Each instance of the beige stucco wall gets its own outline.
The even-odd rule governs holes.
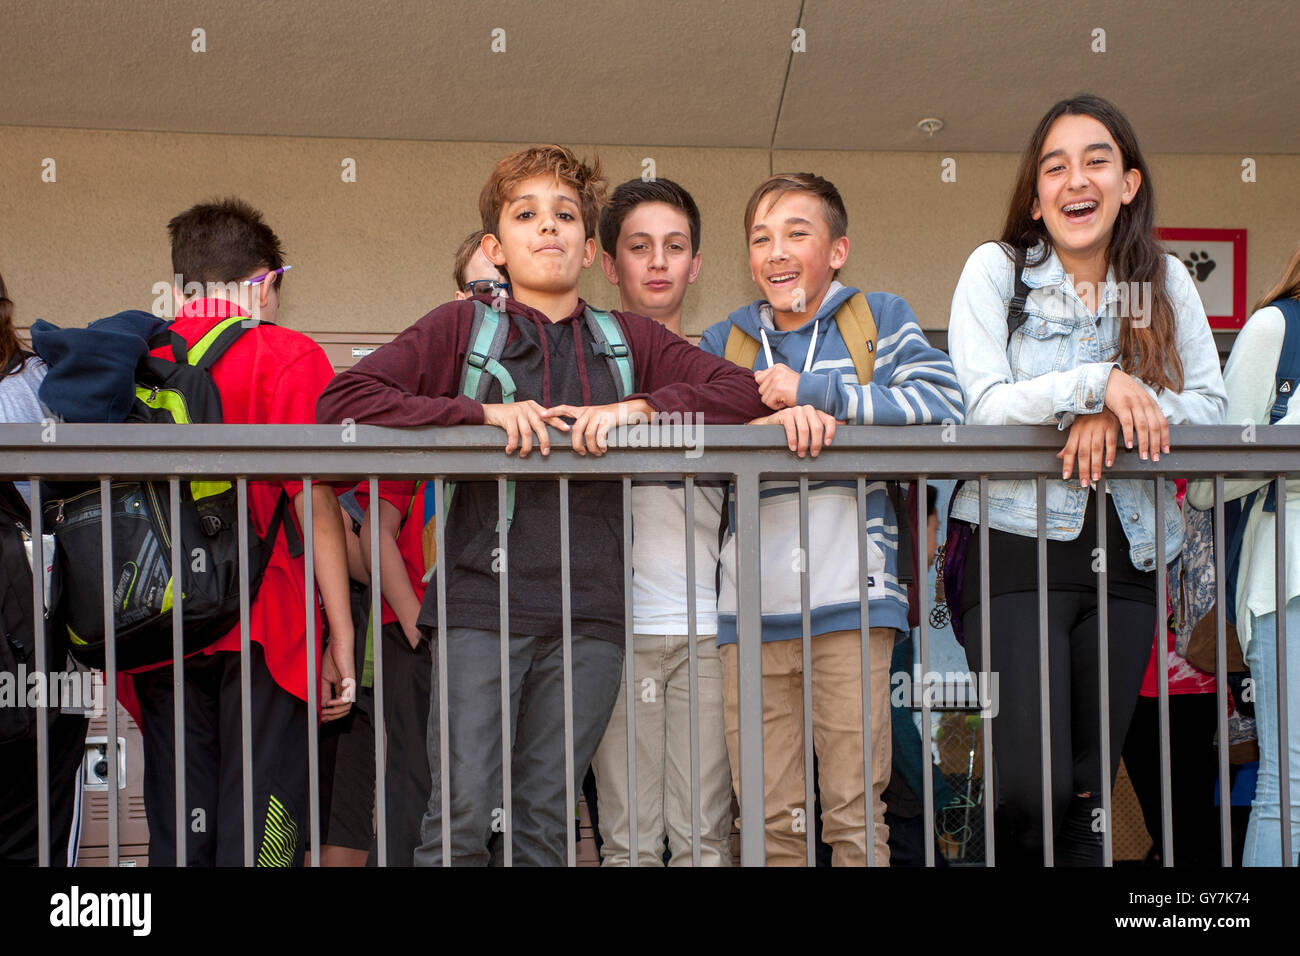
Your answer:
[[[17,305],[20,326],[38,317],[73,326],[128,307],[151,308],[154,284],[172,277],[165,224],[173,214],[202,199],[236,193],[259,207],[282,238],[294,271],[287,277],[280,321],[304,332],[396,332],[451,295],[450,260],[462,237],[477,225],[476,198],[493,161],[513,147],[500,144],[320,139],[0,127],[0,267]],[[809,169],[837,183],[848,204],[852,250],[843,278],[868,290],[885,289],[906,296],[926,328],[945,328],[952,288],[969,251],[999,228],[1016,158],[1012,153],[956,153],[956,182],[941,181],[941,153],[777,152],[771,160],[778,169]],[[1241,156],[1151,156],[1159,189],[1160,225],[1248,230],[1248,297],[1252,299],[1271,282],[1300,237],[1295,183],[1300,181],[1300,156],[1259,156],[1256,183],[1241,182]],[[740,220],[748,194],[768,171],[770,158],[763,150],[584,147],[579,152],[599,153],[612,184],[641,174],[645,157],[653,158],[657,175],[678,180],[694,193],[702,209],[704,268],[688,299],[687,330],[695,333],[752,297]],[[613,289],[594,266],[583,279],[581,293],[597,305],[616,306]],[[344,183],[340,175],[343,158],[356,159],[356,183]],[[42,182],[42,161],[55,159],[56,182]]]

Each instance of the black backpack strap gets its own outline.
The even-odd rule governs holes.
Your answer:
[[[0,481],[0,513],[14,521],[19,522],[26,526],[30,523],[30,514],[27,504],[12,481]]]
[[[1024,311],[1027,300],[1029,289],[1023,278],[1023,274],[1027,261],[1027,250],[1017,248],[1014,267],[1014,291],[1008,307],[1007,316],[1007,341],[1008,347],[1014,332],[1025,322]]]
[[[292,506],[288,493],[282,489],[277,505],[264,540],[272,549],[282,527],[283,528],[291,557],[295,558],[302,557],[304,550],[304,543],[295,523],[288,515],[288,509]],[[312,502],[306,501],[304,507],[310,507]]]
[[[148,340],[148,353],[160,348],[171,347],[173,359],[177,364],[185,364],[187,360],[187,344],[182,336],[168,328],[156,334]]]

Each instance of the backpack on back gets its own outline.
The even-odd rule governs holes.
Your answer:
[[[865,386],[873,380],[878,330],[870,306],[863,294],[859,291],[842,303],[836,311],[834,319],[852,360],[859,385]],[[897,567],[897,579],[908,588],[909,625],[914,627],[918,625],[919,602],[917,581],[919,574],[916,564],[917,549],[915,543],[917,535],[916,517],[908,502],[916,502],[917,482],[888,481],[886,488],[900,530]],[[758,340],[733,323],[729,331],[723,358],[746,369],[752,369],[761,346]]]
[[[172,614],[178,578],[183,599],[184,653],[200,650],[226,634],[240,619],[237,489],[227,480],[182,480],[179,506],[182,565],[173,568],[169,482],[128,480],[110,482],[112,557],[108,578],[113,606],[117,668],[128,669],[164,662],[172,658]],[[79,493],[47,501],[43,508],[45,527],[56,535],[57,547],[55,570],[59,603],[73,656],[90,667],[105,667],[105,643],[100,490],[96,484]],[[146,354],[136,368],[136,399],[126,421],[138,423],[222,423],[221,398],[209,371],[242,334],[258,323],[243,316],[221,320],[191,348],[170,328],[150,341],[150,348],[171,347],[171,360]],[[282,490],[265,539],[249,534],[249,601],[253,600],[282,524],[296,556],[302,548],[288,514],[289,498]]]
[[[516,387],[512,377],[500,362],[509,335],[510,323],[508,314],[474,298],[474,316],[469,338],[469,347],[461,378],[460,394],[481,403],[486,401],[493,381],[500,385],[503,403],[514,403]],[[584,310],[583,322],[592,335],[594,353],[605,360],[620,400],[635,390],[635,376],[631,353],[618,322],[612,314],[588,308]],[[427,583],[433,575],[436,561],[436,503],[430,487],[426,489],[422,541]],[[507,482],[507,530],[513,522],[515,499],[515,484],[514,480]],[[446,481],[442,509],[445,523],[454,497],[455,483]],[[582,347],[580,337],[576,347]]]

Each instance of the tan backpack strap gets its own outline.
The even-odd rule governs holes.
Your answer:
[[[870,307],[863,293],[856,293],[844,302],[836,312],[835,319],[841,335],[849,351],[860,385],[866,386],[873,379],[877,336],[877,327]]]
[[[758,340],[751,336],[733,323],[730,329],[725,348],[724,358],[746,369],[752,370],[760,347]]]

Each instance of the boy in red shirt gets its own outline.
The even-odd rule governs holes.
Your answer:
[[[191,346],[225,317],[248,314],[264,321],[246,330],[210,370],[221,397],[224,424],[307,424],[313,422],[316,399],[333,374],[324,352],[305,335],[275,325],[283,258],[280,242],[255,209],[238,199],[194,206],[169,222],[179,314],[170,327]],[[301,865],[308,817],[307,668],[304,562],[291,554],[285,533],[278,536],[250,610],[254,852],[257,865]],[[240,631],[239,626],[184,662],[188,865],[240,865],[244,864],[240,695]],[[355,680],[344,529],[333,489],[317,485],[312,492],[314,563],[330,637],[321,665],[321,719],[330,720],[348,713]],[[150,834],[150,865],[175,864],[173,668],[170,664],[131,676],[145,748],[145,805]],[[301,523],[305,501],[301,482],[248,481],[248,503],[253,533],[265,536],[283,489]],[[181,290],[197,281],[208,294],[186,300]]]

